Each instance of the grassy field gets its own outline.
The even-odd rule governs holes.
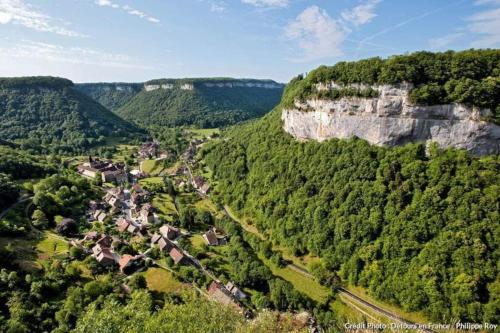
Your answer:
[[[342,321],[347,321],[355,323],[362,322],[366,320],[372,322],[371,320],[359,312],[350,307],[338,299],[337,299],[330,303],[330,308],[335,314],[338,319]]]
[[[155,268],[151,267],[143,273],[146,279],[148,289],[155,291],[166,293],[179,292],[186,288],[186,285],[180,282],[168,271],[164,269],[160,268]]]
[[[161,193],[154,195],[153,202],[153,206],[158,210],[159,214],[160,215],[165,218],[168,216],[175,215],[177,214],[177,211],[174,202],[173,198],[170,195],[162,193]]]
[[[29,236],[12,238],[10,237],[0,237],[0,248],[10,244],[16,256],[15,262],[19,264],[22,269],[30,272],[41,268],[51,258],[61,258],[65,256],[69,253],[68,243],[61,237],[51,232],[47,231],[40,236],[40,238],[26,238]]]
[[[150,160],[145,160],[141,162],[141,167],[142,171],[147,173],[153,176],[157,175],[163,170],[162,161],[160,161],[149,159]]]
[[[321,303],[325,301],[330,292],[329,289],[321,285],[313,279],[308,277],[293,269],[289,267],[279,268],[272,264],[265,258],[259,254],[259,259],[267,265],[271,270],[273,274],[280,277],[289,282],[293,285],[295,289],[310,297],[312,299],[316,301]]]
[[[200,139],[208,136],[212,136],[214,134],[220,134],[220,130],[217,128],[213,128],[211,129],[187,129],[187,131],[191,134],[192,138],[196,139]]]
[[[49,258],[54,257],[56,258],[63,257],[69,254],[69,247],[67,242],[60,236],[50,232],[46,232],[44,239],[37,244],[36,249],[38,253],[37,261],[41,264],[43,264],[47,262]]]
[[[150,177],[148,178],[140,179],[139,182],[140,185],[142,186],[150,184],[163,184],[163,178],[161,177]]]
[[[202,235],[198,234],[195,234],[190,237],[190,241],[193,247],[196,248],[200,249],[205,243],[204,239],[203,239]]]
[[[206,210],[210,212],[213,215],[219,218],[222,218],[223,214],[218,210],[216,206],[211,200],[207,199],[203,199],[195,203],[195,207],[198,209],[202,210]]]

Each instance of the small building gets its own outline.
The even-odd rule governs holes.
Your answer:
[[[119,232],[124,232],[128,229],[129,225],[129,223],[125,218],[121,217],[116,222],[117,228]]]
[[[200,176],[196,176],[194,177],[193,178],[193,186],[197,189],[201,188],[204,184],[205,183],[203,178]]]
[[[144,259],[143,256],[139,255],[133,256],[129,254],[124,254],[120,259],[118,262],[119,268],[122,273],[126,274],[130,274],[134,272],[138,269],[142,267],[144,263]]]
[[[106,249],[109,247],[105,247],[99,244],[97,244],[93,246],[91,250],[94,256],[96,256],[104,250],[102,249]]]
[[[171,241],[163,237],[161,237],[158,242],[159,247],[161,251],[166,252],[170,252],[175,246]]]
[[[99,245],[103,247],[104,248],[109,248],[111,247],[113,242],[113,238],[111,236],[107,235],[102,235],[100,239],[98,241],[97,239],[96,245]]]
[[[210,185],[208,183],[204,183],[199,190],[202,194],[207,195],[209,193],[210,189]]]
[[[215,246],[219,245],[219,241],[215,232],[211,229],[207,231],[207,232],[203,234],[203,238],[208,245],[211,246]]]
[[[108,202],[109,205],[113,208],[117,208],[121,207],[122,202],[121,201],[120,199],[116,197],[112,197]]]
[[[159,230],[163,237],[164,237],[170,240],[174,240],[176,238],[180,235],[179,229],[176,228],[167,224],[168,225],[163,225]]]
[[[182,264],[184,261],[185,263],[186,258],[183,252],[179,248],[175,247],[174,247],[170,250],[169,255],[173,260],[175,265],[176,264]]]
[[[131,221],[123,217],[120,217],[116,222],[117,228],[119,232],[124,232],[126,231],[133,234],[137,233],[139,231],[139,227],[136,225]]]
[[[240,290],[233,282],[228,282],[225,287],[231,294],[239,300],[243,299],[247,297],[247,295]]]
[[[149,224],[154,222],[155,219],[152,211],[141,209],[140,213],[139,214],[139,218],[142,224]]]
[[[239,303],[227,289],[220,283],[216,281],[212,281],[208,289],[208,293],[213,299],[222,304],[230,306],[234,308],[239,311],[243,311],[243,307]]]
[[[93,219],[98,221],[102,223],[106,219],[107,215],[103,210],[99,209],[100,210],[96,210],[92,215]]]
[[[107,196],[106,194],[105,198],[108,198],[108,195],[112,197],[115,197],[121,200],[124,200],[125,196],[124,188],[122,186],[118,186],[110,189],[107,191]]]
[[[115,259],[113,254],[110,249],[106,248],[104,248],[100,253],[95,256],[96,260],[101,264],[105,266],[110,266],[114,264],[115,263]]]
[[[132,234],[134,234],[138,232],[139,231],[139,227],[135,225],[132,223],[130,223],[127,229],[128,232]]]
[[[171,241],[160,234],[155,233],[152,237],[151,240],[151,244],[152,246],[156,244],[158,244],[159,247],[161,251],[169,253],[175,246]]]
[[[160,234],[156,233],[151,237],[151,246],[155,245],[162,237]]]
[[[149,201],[150,196],[149,192],[148,192],[144,190],[140,191],[134,191],[131,195],[131,200],[132,204],[137,205],[138,205],[147,201],[148,199]]]
[[[200,176],[195,176],[193,179],[193,184],[194,188],[198,190],[201,193],[205,195],[209,193],[210,189],[210,185]]]

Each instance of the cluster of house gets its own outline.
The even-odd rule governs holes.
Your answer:
[[[184,253],[173,241],[180,235],[180,231],[176,228],[167,224],[160,227],[159,232],[154,234],[151,239],[151,246],[158,245],[159,249],[164,253],[168,254],[175,264],[180,264],[187,263],[189,259]]]
[[[125,195],[124,188],[120,186],[119,187],[115,187],[108,190],[104,197],[102,198],[104,203],[108,206],[110,207],[110,212],[112,215],[121,212],[125,198]]]
[[[110,267],[118,265],[120,271],[125,274],[129,274],[143,267],[144,267],[146,257],[143,255],[137,255],[125,254],[121,256],[114,251],[115,244],[121,242],[119,238],[110,236],[105,234],[101,234],[95,231],[91,231],[86,234],[84,238],[75,245],[83,247],[85,251],[89,253],[104,267]]]
[[[159,144],[155,141],[151,141],[153,142],[147,142],[143,143],[139,149],[138,154],[141,158],[148,159],[154,157],[158,155]]]
[[[158,158],[162,159],[167,158],[171,155],[166,151],[160,151],[159,147],[159,143],[156,141],[150,141],[152,142],[147,142],[143,143],[139,149],[138,153],[139,157],[144,158],[142,159]]]
[[[100,174],[101,178],[103,182],[113,182],[122,183],[126,182],[128,178],[125,166],[123,163],[114,163],[110,160],[102,160],[89,156],[89,160],[82,164],[77,167],[77,171],[82,175],[89,178],[94,179]]]

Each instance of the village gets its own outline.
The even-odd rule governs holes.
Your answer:
[[[161,161],[169,156],[168,152],[160,150],[158,141],[144,142],[137,152],[139,168],[130,168],[123,163],[89,156],[87,161],[77,165],[77,172],[84,177],[99,181],[105,194],[102,199],[89,202],[86,217],[90,225],[99,224],[100,228],[93,228],[80,238],[71,240],[72,245],[81,249],[85,254],[94,258],[104,271],[116,271],[126,276],[139,272],[152,265],[169,269],[181,266],[193,267],[211,281],[205,293],[215,301],[231,306],[243,313],[250,314],[243,302],[247,296],[233,281],[223,282],[218,278],[182,245],[191,239],[203,240],[204,246],[215,247],[226,244],[228,235],[214,226],[207,226],[204,232],[194,235],[192,230],[180,227],[178,219],[169,219],[155,203],[162,193],[158,193],[159,177],[153,177],[141,167],[150,160]],[[163,171],[160,175],[173,186],[170,191],[187,191],[201,199],[207,198],[210,192],[210,184],[200,175],[193,175],[192,168],[196,166],[196,154],[207,138],[191,140],[176,166],[168,174]],[[57,230],[61,235],[70,236],[75,229],[75,221],[66,217],[59,225]],[[177,197],[173,203],[174,209],[177,204]],[[99,233],[96,229],[104,231]]]

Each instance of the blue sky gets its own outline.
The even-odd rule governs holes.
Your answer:
[[[50,75],[66,77],[76,82],[115,81],[139,82],[160,77],[195,77],[218,76],[257,78],[269,78],[285,82],[298,73],[306,72],[320,65],[375,56],[386,56],[419,50],[438,50],[476,48],[498,48],[500,44],[500,0],[421,0],[417,1],[387,0],[53,0],[0,0],[0,76]]]

